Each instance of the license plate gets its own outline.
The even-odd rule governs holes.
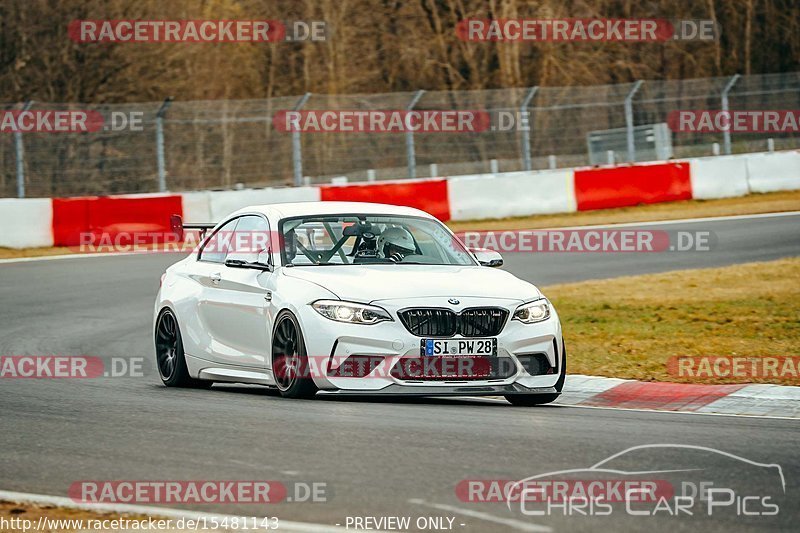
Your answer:
[[[447,355],[466,356],[497,356],[497,338],[489,338],[487,339],[422,339],[420,349],[421,356],[443,356]]]

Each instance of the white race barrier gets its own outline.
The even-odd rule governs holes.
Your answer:
[[[53,246],[52,220],[53,216],[51,199],[47,198],[35,199],[0,199],[0,247],[19,248]]]
[[[572,212],[577,210],[574,169],[558,169],[553,170],[458,176],[447,179],[447,199],[439,188],[436,192],[437,206],[427,205],[429,211],[434,207],[449,215],[450,220],[477,220]],[[705,199],[741,196],[746,194],[786,190],[800,190],[800,151],[774,152],[689,159],[692,198]],[[249,205],[295,202],[321,201],[321,187],[277,188],[226,191],[205,191],[181,193],[182,216],[185,222],[216,222],[232,212]],[[36,199],[0,199],[0,247],[18,248],[53,246],[53,201],[48,198]],[[431,180],[420,180],[416,182],[403,182],[401,203],[412,200],[427,202]],[[385,181],[374,185],[382,191],[377,201],[391,202],[393,193],[387,192]],[[368,194],[359,196],[360,200],[376,200]],[[138,198],[153,196],[145,194],[125,196]],[[629,167],[624,165],[619,172],[629,172]],[[329,186],[327,192],[340,189]],[[70,220],[60,221],[69,227]]]
[[[182,201],[182,212],[183,221],[191,223],[214,222],[211,215],[211,206],[210,204],[212,192],[206,191],[199,191],[197,192],[191,192],[181,193]]]
[[[217,222],[229,214],[246,206],[290,202],[320,201],[320,189],[316,187],[303,187],[289,188],[282,188],[251,189],[236,191],[210,191],[209,196],[209,209],[210,221]]]
[[[749,194],[747,155],[736,155],[732,156],[704,157],[689,160],[692,191],[692,198],[697,199],[707,199],[743,196]]]
[[[747,161],[749,185],[752,192],[768,192],[800,189],[800,151],[786,151],[784,152],[752,154],[747,155]]]
[[[495,175],[491,174],[452,177],[448,181],[448,196],[452,220],[467,220],[494,219],[542,214],[573,212],[577,210],[574,189],[573,169],[558,169],[560,170],[510,172]]]

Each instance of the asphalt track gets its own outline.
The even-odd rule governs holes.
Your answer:
[[[475,531],[671,530],[797,530],[800,465],[797,452],[800,422],[793,420],[590,409],[568,407],[514,408],[502,401],[489,399],[438,399],[322,398],[311,401],[289,401],[262,387],[216,386],[207,391],[166,389],[159,382],[152,359],[151,335],[152,305],[162,270],[178,258],[168,255],[136,255],[83,259],[63,259],[0,264],[0,355],[52,354],[144,358],[144,377],[49,380],[5,379],[0,384],[0,489],[64,496],[77,480],[276,480],[284,483],[325,482],[328,503],[283,503],[266,506],[239,504],[194,507],[203,511],[276,516],[285,520],[345,525],[348,516],[434,516],[454,517],[454,530]],[[716,448],[751,461],[781,465],[787,489],[778,516],[741,517],[733,509],[712,515],[633,517],[618,509],[610,516],[527,516],[500,503],[465,503],[456,496],[455,487],[463,479],[517,479],[558,470],[585,468],[634,445],[669,443]],[[715,240],[712,251],[638,254],[507,254],[507,269],[539,285],[800,256],[800,214],[651,225],[636,224],[638,228],[714,232]],[[740,461],[709,453],[700,461],[708,479],[723,487],[743,483],[749,494],[775,494],[775,480],[758,469],[747,474]],[[677,449],[659,456],[647,453],[633,456],[626,464],[626,472],[685,468],[691,453]]]

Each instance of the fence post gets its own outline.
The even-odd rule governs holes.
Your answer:
[[[724,152],[727,156],[731,154],[731,143],[730,128],[731,124],[729,110],[729,101],[728,96],[730,91],[739,79],[741,76],[737,73],[731,78],[724,88],[721,94],[721,105],[722,111],[727,118],[728,116],[728,128],[724,129],[723,134],[723,140]]]
[[[172,101],[172,96],[166,98],[159,109],[156,114],[156,153],[157,159],[158,181],[159,192],[164,192],[167,190],[166,183],[166,170],[164,146],[163,118]]]
[[[294,186],[301,186],[303,183],[302,154],[300,131],[298,128],[297,130],[292,132],[292,154],[293,168]],[[293,110],[298,111],[303,107],[311,95],[311,92],[306,92],[300,99],[295,106]]]
[[[522,136],[521,143],[522,143],[523,165],[524,170],[528,171],[532,170],[530,139],[530,132],[532,125],[529,118],[527,128],[523,128],[521,132]],[[531,101],[534,97],[538,89],[538,86],[533,86],[528,92],[520,107],[521,116],[525,112]]]
[[[625,115],[627,134],[627,158],[629,162],[634,162],[636,153],[633,127],[634,129],[633,106],[633,99],[643,83],[643,80],[638,80],[626,97],[624,102],[625,110]]]
[[[25,193],[24,159],[24,150],[22,134],[18,127],[14,134],[16,161],[17,194],[18,198],[25,198]],[[24,103],[21,113],[27,111],[34,103],[31,99]]]
[[[415,153],[413,131],[410,130],[406,132],[406,146],[407,156],[408,178],[416,178],[416,168]],[[414,95],[412,99],[405,110],[411,112],[419,100],[425,92],[424,90],[418,90]]]

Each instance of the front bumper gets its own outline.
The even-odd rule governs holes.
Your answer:
[[[503,396],[511,394],[550,394],[559,393],[555,387],[542,387],[528,388],[516,383],[504,385],[493,384],[478,386],[471,383],[467,385],[443,385],[439,384],[421,387],[399,384],[395,383],[387,386],[377,391],[358,389],[340,389],[323,391],[323,394],[338,395],[368,395],[372,394],[402,396]]]
[[[298,311],[309,358],[313,360],[311,375],[319,389],[340,394],[454,395],[553,394],[558,381],[563,359],[563,347],[561,327],[556,310],[551,308],[551,316],[546,321],[528,325],[509,319],[498,337],[497,356],[506,359],[512,366],[508,376],[500,379],[462,379],[442,378],[421,380],[401,378],[391,375],[390,369],[404,358],[419,358],[421,337],[410,334],[397,317],[397,311],[410,306],[430,306],[413,300],[374,302],[390,312],[395,321],[371,325],[356,325],[337,322],[321,316],[308,305]],[[383,361],[366,377],[355,377],[331,375],[331,370],[337,368],[352,355],[382,357]],[[496,306],[508,309],[510,317],[521,302],[517,300],[489,300],[485,298],[459,298],[461,302],[456,311],[469,307]],[[530,375],[517,356],[542,354],[553,369],[553,374]]]

